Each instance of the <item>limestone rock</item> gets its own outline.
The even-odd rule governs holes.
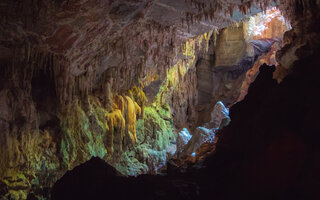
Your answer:
[[[213,142],[215,137],[215,134],[213,129],[209,129],[202,127],[198,127],[193,134],[192,137],[185,147],[183,151],[184,154],[187,155],[191,155],[191,154],[196,152],[197,150],[203,143],[208,142]]]
[[[208,53],[198,59],[197,64],[197,77],[198,103],[196,107],[198,118],[196,124],[198,126],[207,123],[211,120],[211,114],[214,106],[219,100],[229,107],[238,101],[240,94],[243,98],[247,89],[245,84],[249,82],[246,74],[254,67],[255,62],[264,61],[263,56],[269,52],[275,40],[273,39],[266,39],[252,40],[248,35],[248,27],[245,22],[236,27],[228,27],[221,30],[219,34],[213,34],[208,51]],[[274,58],[274,54],[271,53],[270,57]],[[253,79],[257,76],[253,76],[251,78]],[[273,53],[277,50],[273,49]]]
[[[27,194],[29,190],[31,185],[29,182],[28,178],[23,174],[11,169],[7,171],[3,179],[4,183],[4,185],[1,185],[8,188],[2,188],[3,191],[2,192],[8,191],[8,193],[4,193],[5,198],[10,199],[25,199],[27,198]]]
[[[221,101],[218,101],[214,107],[214,108],[211,114],[211,119],[209,123],[205,125],[208,126],[206,127],[212,128],[215,130],[220,129],[229,124],[231,120],[229,116],[229,111],[224,105]]]
[[[81,1],[21,1],[3,0],[0,4],[1,17],[0,36],[0,169],[0,179],[6,186],[0,188],[1,195],[5,191],[14,193],[14,199],[25,198],[28,192],[43,191],[48,188],[67,171],[95,156],[103,159],[126,175],[136,175],[140,173],[155,173],[164,165],[175,138],[172,130],[176,127],[187,127],[188,123],[197,128],[197,115],[195,107],[198,103],[197,68],[198,58],[209,49],[210,30],[226,27],[233,18],[237,21],[245,18],[250,9],[254,13],[267,7],[267,1],[260,0],[253,4],[239,0],[227,2],[211,0],[199,5],[196,1],[171,1],[167,0],[135,1],[128,0],[108,1],[89,0]],[[235,81],[232,73],[223,71],[220,75],[214,76],[214,84],[214,102],[225,94],[224,102],[231,104],[235,98],[234,86],[240,85],[241,77]],[[233,41],[233,34],[228,34],[230,40],[226,44],[236,44],[237,49],[226,49],[234,55],[232,61],[238,61],[241,56],[236,54],[236,50],[245,51],[243,38],[237,37],[238,41]],[[160,81],[152,88],[151,98],[146,100],[141,92],[144,86],[150,85],[152,81]],[[242,62],[240,66],[240,73],[236,72],[236,76],[244,72]],[[144,108],[144,103],[149,100],[148,108]],[[223,59],[228,57],[220,50]],[[140,89],[131,89],[135,86]]]
[[[178,133],[178,134],[176,142],[177,150],[177,154],[181,153],[183,150],[186,144],[188,143],[192,136],[189,132],[188,129],[184,128]],[[179,155],[178,156],[179,158]]]

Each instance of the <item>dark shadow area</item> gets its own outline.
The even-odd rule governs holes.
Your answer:
[[[31,82],[32,90],[31,89],[32,98],[34,102],[39,113],[40,124],[39,127],[40,129],[44,129],[47,127],[54,127],[59,125],[59,121],[57,117],[56,116],[56,109],[58,104],[58,100],[55,89],[54,80],[46,73],[42,70],[40,70],[38,74],[33,78]]]
[[[54,185],[52,192],[52,200],[75,199],[116,199],[121,200],[134,199],[146,199],[150,200],[155,199],[184,200],[198,199],[198,188],[195,183],[182,177],[170,176],[164,176],[142,175],[136,178],[132,177],[128,178],[119,176],[115,169],[99,158],[92,158],[92,159],[68,172]]]
[[[295,63],[292,73],[279,85],[272,78],[272,69],[267,66],[262,66],[258,77],[250,87],[245,99],[230,109],[231,124],[222,131],[215,153],[206,162],[207,169],[203,178],[202,187],[205,194],[213,187],[215,192],[215,199],[320,199],[318,188],[320,184],[320,159],[319,136],[320,124],[319,116],[320,107],[318,103],[320,99],[318,89],[320,82],[318,77],[320,63],[317,56],[312,56]],[[212,180],[205,179],[209,176]]]

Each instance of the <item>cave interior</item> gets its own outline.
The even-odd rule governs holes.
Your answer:
[[[193,200],[204,199],[227,200],[294,200],[320,199],[320,103],[320,0],[72,0],[25,0],[21,1],[1,0],[0,8],[0,200],[126,199],[171,200]]]

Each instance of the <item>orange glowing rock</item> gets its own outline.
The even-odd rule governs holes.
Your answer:
[[[262,13],[260,13],[255,16],[250,18],[250,20],[246,23],[248,29],[247,33],[249,36],[248,40],[249,39],[255,39],[253,40],[262,39],[267,39],[282,38],[282,37],[284,33],[285,32],[291,28],[290,25],[285,19],[282,15],[280,10],[276,8],[272,8]]]

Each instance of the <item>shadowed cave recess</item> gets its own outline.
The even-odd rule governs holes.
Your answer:
[[[320,0],[85,0],[81,1],[71,0],[27,0],[21,1],[1,0],[0,8],[0,200],[127,199],[173,199],[186,200],[209,199],[222,200],[245,199],[263,200],[276,199],[320,199],[320,122],[318,114],[320,110],[319,76],[320,72]]]

